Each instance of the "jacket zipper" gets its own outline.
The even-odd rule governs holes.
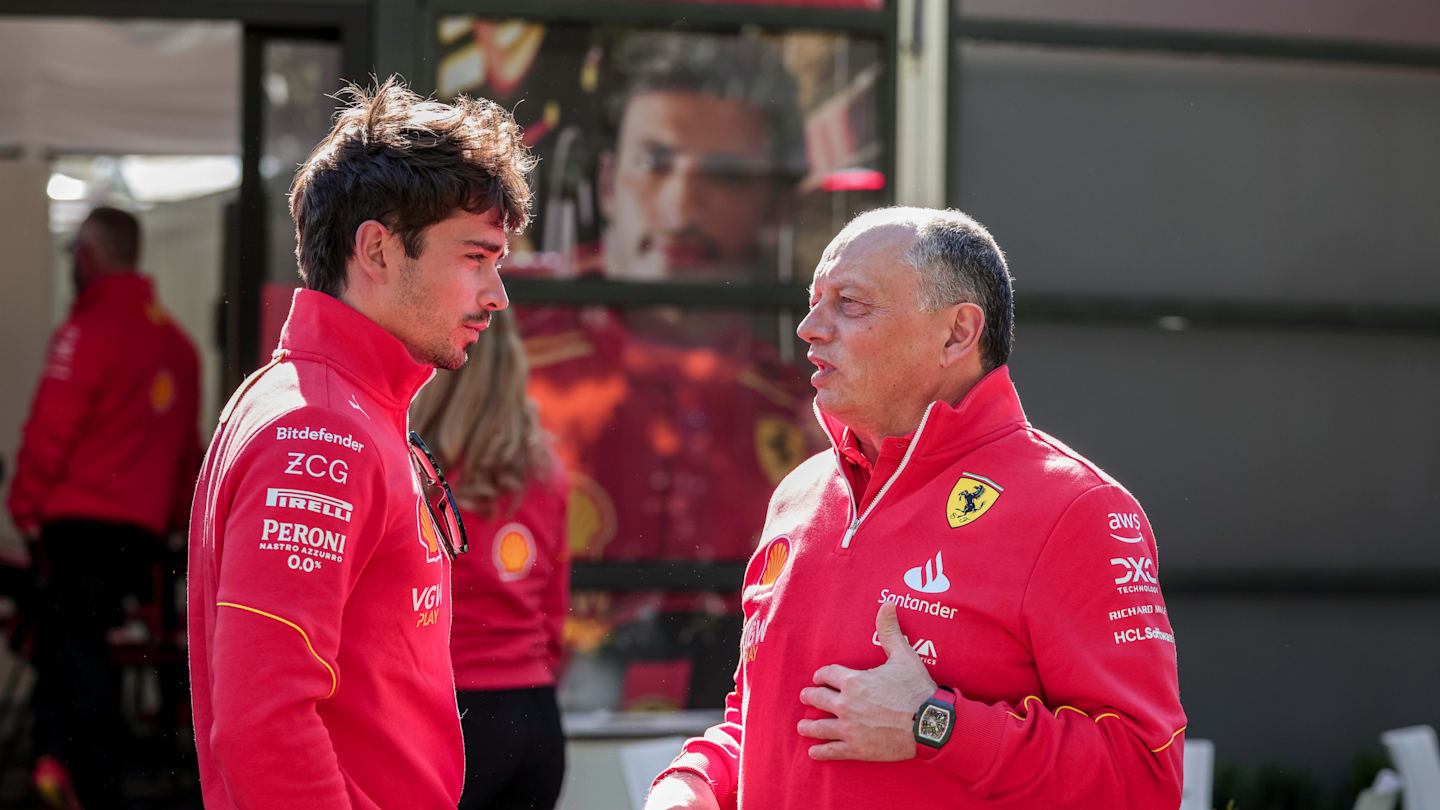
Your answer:
[[[841,547],[848,549],[853,538],[864,519],[870,515],[904,470],[920,440],[930,414],[936,403],[932,402],[926,409],[907,450],[896,470],[885,483],[863,515],[859,513],[858,506],[853,489],[843,468],[839,469],[842,478],[845,482],[850,497],[853,519],[842,539]],[[840,463],[838,445],[831,434],[830,438],[836,450],[837,467]]]

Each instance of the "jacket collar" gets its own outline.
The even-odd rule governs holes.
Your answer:
[[[415,361],[399,339],[349,305],[324,293],[303,289],[295,290],[290,312],[281,332],[276,357],[288,356],[326,363],[368,391],[379,403],[406,412],[417,393],[434,376],[435,368]]]
[[[147,303],[154,299],[153,282],[149,277],[136,273],[125,272],[103,276],[90,283],[75,299],[74,311],[79,312],[102,306],[110,306],[122,301],[140,304]]]
[[[961,455],[997,435],[1028,423],[1006,366],[1000,366],[985,376],[955,405],[937,401],[928,406],[919,428],[903,437],[888,437],[882,443],[881,456],[891,453],[905,454],[913,441],[917,443],[912,455],[922,457],[941,455]],[[834,446],[838,463],[846,461],[844,449],[853,445],[858,448],[848,428],[836,419],[820,411],[817,406],[816,414]]]

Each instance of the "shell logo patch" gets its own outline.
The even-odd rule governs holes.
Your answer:
[[[531,533],[523,524],[513,522],[503,526],[496,534],[494,539],[492,557],[501,580],[506,582],[522,579],[528,575],[534,565],[537,555],[535,542]]]
[[[437,528],[429,507],[424,503],[423,499],[417,497],[416,503],[418,532],[417,538],[420,545],[426,549],[427,555],[427,562],[437,562],[440,558],[441,552]]]
[[[755,427],[755,452],[760,468],[772,485],[777,484],[805,458],[805,440],[801,430],[788,420],[774,417],[763,417],[757,420]]]
[[[987,478],[964,471],[952,489],[947,502],[946,515],[950,528],[959,528],[967,525],[978,519],[989,510],[1003,493],[1004,489]]]
[[[758,583],[760,587],[772,587],[786,567],[790,553],[789,537],[781,536],[771,542],[765,554],[765,563]]]
[[[572,555],[579,558],[598,558],[607,544],[615,537],[618,526],[617,514],[613,502],[607,492],[595,480],[576,471],[571,471],[570,476],[571,483],[567,508],[567,539]]]
[[[150,403],[153,411],[158,414],[166,413],[175,400],[176,386],[173,378],[169,371],[163,369],[156,374],[150,388]]]

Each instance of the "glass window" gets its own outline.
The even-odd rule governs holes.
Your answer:
[[[289,312],[294,290],[299,286],[296,258],[296,230],[288,207],[289,191],[297,169],[331,128],[335,105],[316,102],[337,90],[336,77],[340,75],[341,49],[339,42],[275,36],[265,38],[262,53],[262,76],[261,155],[259,165],[265,210],[265,276],[262,284],[257,366],[268,362]]]
[[[824,246],[853,214],[888,201],[889,150],[881,122],[885,63],[881,38],[829,32],[677,32],[658,27],[544,23],[453,15],[436,19],[436,94],[486,96],[513,110],[540,162],[534,178],[536,220],[514,245],[504,271],[514,291],[533,280],[599,280],[613,303],[640,289],[646,299],[612,306],[518,296],[514,307],[531,366],[531,393],[571,475],[568,531],[576,581],[566,633],[569,661],[560,696],[566,709],[678,710],[720,706],[731,685],[741,629],[738,587],[745,562],[759,541],[770,493],[786,473],[825,444],[810,406],[813,393],[793,329],[807,302],[803,289]],[[696,295],[698,284],[729,293],[724,307]]]

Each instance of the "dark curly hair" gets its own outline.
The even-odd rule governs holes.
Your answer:
[[[526,180],[535,163],[511,114],[490,100],[461,97],[449,104],[419,97],[395,75],[371,91],[351,84],[334,97],[345,105],[338,111],[333,128],[298,171],[290,192],[291,213],[296,225],[299,272],[307,288],[337,296],[346,286],[346,265],[353,252],[355,231],[365,220],[377,220],[400,235],[407,257],[420,256],[425,229],[461,210],[476,214],[499,208],[504,228],[520,231],[529,223],[531,194]]]

